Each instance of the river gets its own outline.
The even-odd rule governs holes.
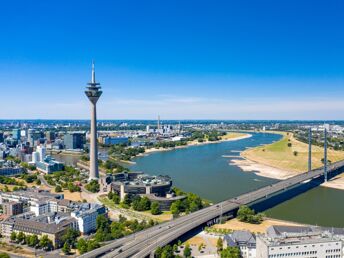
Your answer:
[[[277,181],[273,179],[257,176],[255,173],[242,171],[239,167],[229,164],[230,160],[229,156],[239,156],[239,152],[244,150],[249,147],[255,147],[264,144],[268,144],[281,139],[281,135],[265,133],[252,133],[252,137],[236,141],[230,141],[213,144],[208,144],[178,149],[170,151],[153,153],[147,156],[140,157],[135,159],[136,164],[132,165],[130,168],[137,171],[142,171],[148,174],[157,175],[171,175],[174,185],[186,191],[197,193],[202,197],[213,202],[217,202],[267,185]],[[340,203],[344,198],[344,191],[336,190],[323,187],[318,187],[276,206],[266,211],[266,214],[275,218],[289,220],[297,222],[327,226],[344,227],[344,206]]]

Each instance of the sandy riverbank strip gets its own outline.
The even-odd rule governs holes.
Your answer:
[[[269,166],[252,161],[241,157],[241,159],[233,159],[230,161],[230,165],[234,165],[237,166],[246,172],[252,172],[259,176],[276,179],[281,180],[283,180],[289,178],[298,174],[297,172],[293,172]]]
[[[233,159],[230,161],[230,165],[234,165],[239,167],[245,172],[252,172],[259,176],[275,179],[280,180],[284,180],[296,175],[300,172],[294,172],[281,169],[258,163],[254,161],[249,160],[243,157],[240,159]],[[320,186],[332,188],[340,190],[344,190],[344,174],[341,174],[324,183]]]
[[[280,180],[284,180],[303,172],[290,171],[283,169],[271,166],[251,160],[247,158],[240,154],[240,159],[231,159],[229,163],[230,165],[234,165],[239,167],[245,172],[252,172],[259,176]],[[344,190],[344,173],[333,178],[325,183],[321,184],[321,186],[340,190]]]
[[[321,184],[321,186],[326,187],[332,188],[340,190],[344,190],[344,174],[341,174],[337,176],[328,181],[328,182]]]

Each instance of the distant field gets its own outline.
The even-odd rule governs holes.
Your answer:
[[[295,172],[304,172],[308,170],[308,145],[296,140],[291,133],[287,133],[281,132],[284,138],[277,142],[264,146],[260,146],[255,148],[249,149],[241,153],[242,156],[250,160],[270,166],[278,168]],[[323,149],[324,148],[312,145],[312,168],[315,168],[323,166],[321,160],[323,157]],[[331,149],[328,149],[328,160],[332,162],[338,161],[344,159],[344,151],[335,151]],[[288,147],[288,143],[291,143],[291,147]]]

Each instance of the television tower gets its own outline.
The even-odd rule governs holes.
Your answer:
[[[97,83],[95,79],[95,74],[94,63],[92,60],[92,77],[91,82],[88,83],[87,89],[85,92],[86,96],[87,96],[91,103],[91,119],[90,142],[90,169],[89,180],[98,180],[99,178],[98,163],[98,158],[97,135],[97,125],[96,108],[96,104],[98,100],[102,93],[100,85],[100,83]]]

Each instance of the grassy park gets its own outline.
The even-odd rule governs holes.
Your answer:
[[[299,141],[294,138],[292,133],[278,132],[284,136],[281,140],[271,144],[250,149],[247,150],[241,153],[242,156],[248,159],[262,164],[281,169],[296,172],[302,172],[307,171],[308,167],[308,145]],[[312,145],[312,167],[315,168],[323,166],[322,162],[324,151],[322,147]],[[344,151],[335,151],[331,149],[328,149],[328,161],[335,162],[344,159]]]

